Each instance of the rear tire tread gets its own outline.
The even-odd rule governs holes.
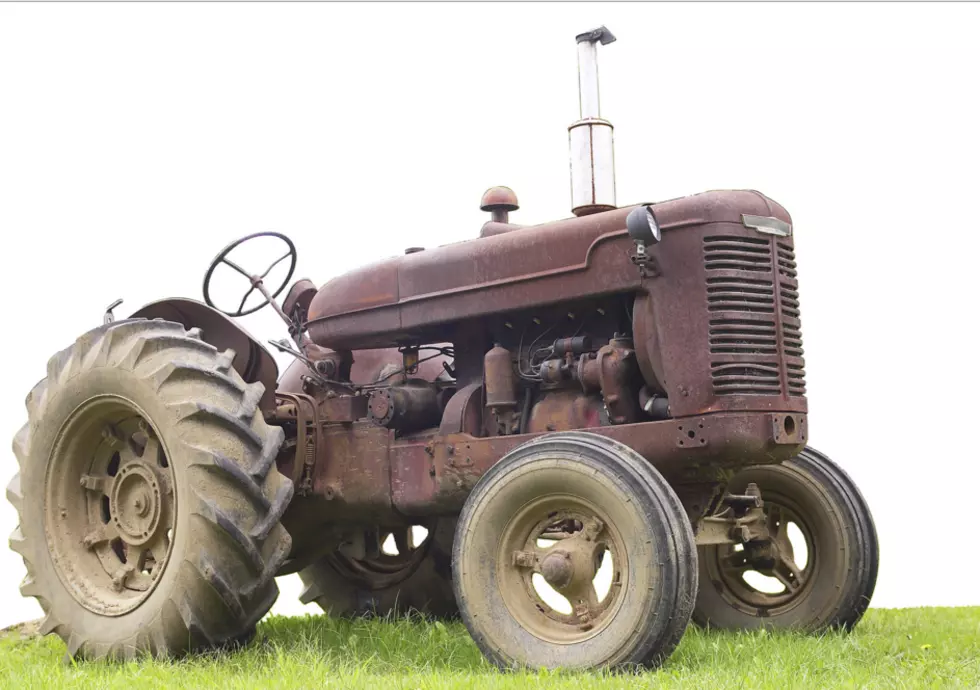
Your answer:
[[[219,352],[203,340],[198,329],[185,330],[179,323],[134,319],[108,323],[81,336],[74,345],[49,358],[46,379],[37,384],[25,400],[29,420],[14,438],[13,447],[20,469],[7,487],[7,497],[21,515],[24,503],[20,477],[28,463],[45,461],[29,457],[32,426],[54,423],[44,419],[46,408],[58,387],[88,369],[108,366],[128,371],[175,402],[165,404],[187,414],[178,419],[171,453],[180,444],[184,455],[198,456],[204,450],[180,434],[181,425],[190,418],[197,424],[227,431],[240,440],[245,450],[240,461],[208,454],[211,464],[223,474],[222,488],[235,487],[245,500],[237,502],[241,509],[230,513],[215,502],[209,473],[193,473],[197,483],[189,487],[198,500],[192,500],[189,510],[207,523],[222,542],[237,545],[238,558],[246,567],[217,563],[207,555],[207,544],[190,545],[205,557],[184,559],[197,572],[199,583],[171,590],[161,609],[138,636],[124,640],[101,640],[93,642],[61,621],[42,593],[45,588],[62,584],[37,582],[32,558],[35,549],[47,549],[43,533],[25,538],[20,524],[10,536],[10,547],[22,556],[28,573],[22,593],[37,598],[46,614],[44,632],[57,632],[66,642],[70,656],[132,658],[147,652],[163,657],[250,636],[256,622],[270,609],[278,593],[273,577],[290,552],[291,539],[279,521],[293,495],[292,482],[274,469],[275,456],[284,437],[282,428],[267,425],[257,406],[265,391],[261,383],[245,384],[232,367],[234,351]],[[206,403],[182,401],[178,395],[181,382],[214,387],[216,394]],[[199,606],[203,596],[220,603],[222,612]],[[168,362],[144,368],[160,359],[162,354]],[[168,567],[180,567],[173,560]]]

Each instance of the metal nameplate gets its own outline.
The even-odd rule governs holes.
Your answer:
[[[745,227],[754,229],[763,233],[783,237],[792,236],[792,225],[777,218],[752,215],[742,214],[742,222]]]

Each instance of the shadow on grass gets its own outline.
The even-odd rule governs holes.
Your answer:
[[[851,636],[840,632],[817,635],[790,633],[706,631],[690,626],[680,645],[659,672],[641,671],[655,684],[710,677],[709,686],[739,682],[748,677],[752,683],[767,685],[776,669],[790,680],[803,671],[819,686],[836,678],[849,678],[860,686],[877,673],[911,674],[927,684],[965,674],[980,680],[980,638],[975,634],[980,621],[980,608],[955,610],[872,611]],[[145,677],[169,678],[176,672],[188,688],[213,677],[283,680],[286,686],[303,687],[307,678],[389,675],[418,678],[419,674],[434,674],[461,681],[468,677],[501,677],[483,657],[461,623],[433,621],[418,617],[345,620],[324,616],[270,617],[260,623],[254,642],[241,648],[192,654],[176,661],[142,660],[123,664],[110,662],[69,662],[66,667],[86,678],[112,679],[138,673]],[[29,675],[43,668],[66,668],[57,662],[64,658],[65,648],[59,638],[26,638],[16,634],[0,638],[0,677],[20,665],[19,675]],[[570,687],[586,684],[589,677],[594,679],[624,674],[531,671],[530,676],[569,676],[561,683]],[[529,675],[517,674],[518,684]]]
[[[289,617],[271,616],[260,623],[255,641],[248,649],[261,648],[264,653],[308,655],[316,657],[322,661],[357,667],[367,672],[390,672],[394,670],[451,670],[460,672],[488,671],[494,669],[483,657],[460,621],[435,621],[419,616],[347,619],[324,616]]]
[[[418,617],[360,619],[350,620],[329,618],[325,616],[309,616],[297,618],[271,617],[262,622],[253,649],[258,645],[265,653],[313,656],[329,663],[355,667],[370,673],[429,670],[462,673],[495,674],[498,670],[484,659],[461,622],[440,622]],[[807,636],[791,634],[772,636],[764,631],[740,633],[703,630],[691,625],[679,646],[661,668],[669,672],[687,672],[718,662],[720,656],[736,662],[758,650],[759,645],[778,647],[808,640]],[[617,672],[599,671],[600,675],[651,674],[651,669],[635,668]],[[572,671],[559,671],[563,674],[577,674]]]

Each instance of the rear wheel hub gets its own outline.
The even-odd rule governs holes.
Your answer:
[[[162,508],[160,485],[153,470],[141,460],[136,460],[121,468],[116,476],[111,490],[110,507],[113,521],[120,531],[120,536],[128,545],[135,546],[147,543],[150,537],[155,535],[159,525]]]
[[[60,433],[48,466],[46,510],[47,535],[58,575],[77,601],[90,610],[103,615],[121,615],[139,606],[156,586],[168,562],[176,510],[173,472],[160,438],[144,413],[133,403],[117,396],[101,396],[88,401],[73,412]]]

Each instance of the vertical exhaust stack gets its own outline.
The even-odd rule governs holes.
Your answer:
[[[572,211],[577,217],[616,208],[613,138],[613,125],[600,117],[598,68],[597,59],[598,44],[607,45],[617,39],[605,26],[577,35],[580,112],[580,119],[569,126]]]

